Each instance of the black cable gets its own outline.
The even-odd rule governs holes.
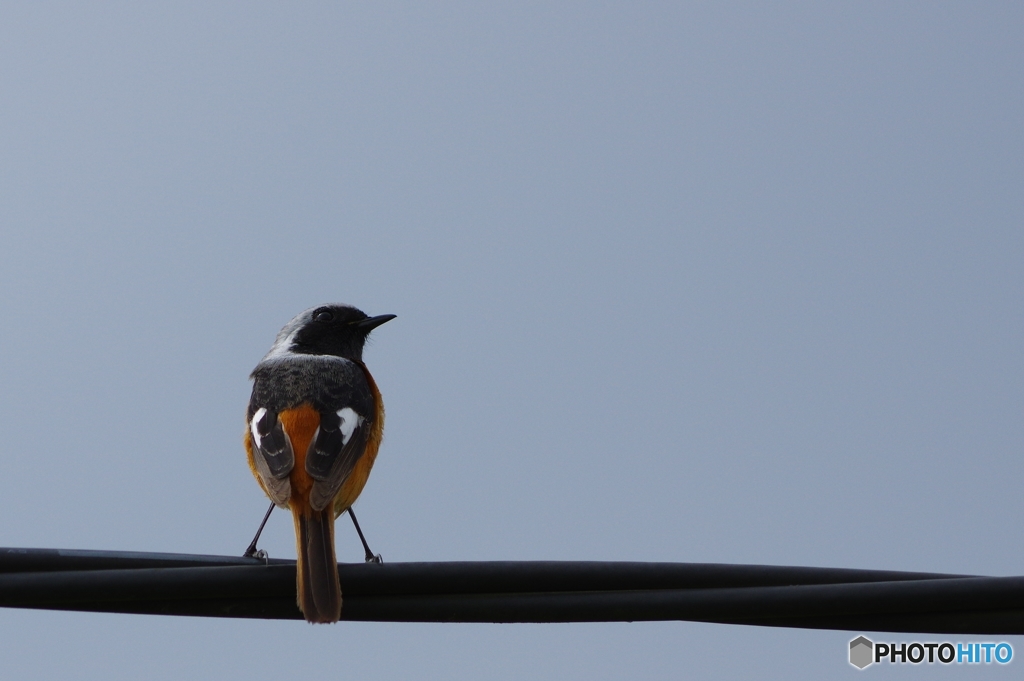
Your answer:
[[[433,563],[340,564],[339,571],[343,594],[342,619],[371,621],[468,622],[569,622],[679,620],[808,628],[931,633],[1024,634],[1024,577],[988,577],[830,568],[670,563],[543,562],[445,562]],[[71,610],[203,616],[301,619],[295,604],[295,562],[234,557],[31,549],[0,549],[0,606]]]

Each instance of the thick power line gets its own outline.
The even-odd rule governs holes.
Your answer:
[[[1024,634],[1024,577],[990,577],[826,568],[712,564],[617,562],[441,562],[435,563],[340,564],[339,571],[343,595],[342,620],[441,622],[576,622],[681,620],[754,625],[868,631],[981,634]],[[302,619],[295,603],[295,561],[193,555],[38,549],[0,549],[0,606],[65,610],[250,618]]]

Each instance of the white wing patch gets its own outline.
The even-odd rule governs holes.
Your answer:
[[[354,431],[366,420],[349,407],[346,407],[337,411],[337,413],[341,421],[339,428],[342,434],[342,438],[343,445],[347,445]]]
[[[265,408],[259,408],[254,414],[250,422],[250,431],[256,448],[258,449],[261,444],[261,437],[258,431],[257,424],[263,417],[267,411]]]

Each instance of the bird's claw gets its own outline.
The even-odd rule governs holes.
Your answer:
[[[269,555],[265,549],[255,549],[255,547],[249,547],[243,555],[243,557],[252,558],[262,560],[265,564],[269,562]]]

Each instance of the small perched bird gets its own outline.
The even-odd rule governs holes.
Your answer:
[[[335,304],[307,309],[283,327],[269,351],[251,373],[254,385],[247,411],[247,427],[244,439],[249,465],[260,486],[276,506],[292,510],[297,546],[297,604],[308,622],[322,623],[339,621],[342,601],[334,545],[334,519],[351,508],[367,481],[383,435],[384,409],[380,394],[361,357],[365,341],[371,330],[394,318],[395,314],[371,317],[351,306]]]

